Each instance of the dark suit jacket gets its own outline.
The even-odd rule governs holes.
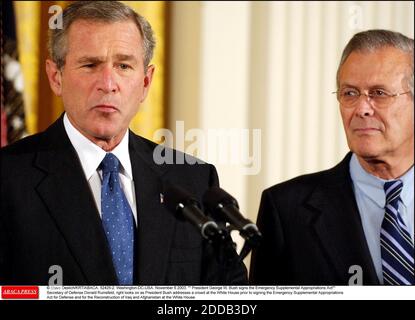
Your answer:
[[[0,223],[0,283],[27,284],[47,284],[51,276],[48,272],[50,265],[60,265],[63,270],[63,283],[74,285],[109,285],[117,283],[110,253],[97,208],[77,154],[65,132],[62,117],[46,131],[24,139],[1,150],[1,200]],[[208,164],[169,164],[157,165],[152,158],[155,144],[130,132],[129,145],[137,203],[138,227],[136,231],[135,270],[135,284],[159,285],[164,284],[243,284],[247,282],[245,268],[241,262],[224,269],[216,259],[217,254],[209,244],[205,243],[197,230],[189,222],[178,220],[160,201],[163,181],[167,180],[189,190],[200,200],[207,187],[219,184],[215,168]]]
[[[354,265],[360,266],[363,271],[363,284],[378,284],[378,280],[366,241],[352,187],[352,182],[349,172],[349,165],[351,154],[350,152],[342,162],[332,169],[299,177],[272,187],[263,192],[258,218],[258,226],[264,236],[261,246],[253,252],[251,261],[250,280],[251,284],[316,285],[348,285],[349,280],[356,271],[349,273],[349,268]]]

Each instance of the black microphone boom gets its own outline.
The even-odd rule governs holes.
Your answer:
[[[253,222],[246,218],[240,213],[237,201],[232,196],[222,189],[218,187],[212,187],[204,194],[203,201],[206,208],[215,216],[220,217],[231,224],[235,229],[239,230],[241,236],[250,243],[251,246],[257,246],[262,237],[262,235],[258,228]]]
[[[177,186],[169,185],[164,192],[164,202],[169,210],[180,218],[184,218],[193,224],[200,232],[203,237],[211,241],[216,241],[222,237],[222,230],[218,226],[215,221],[210,218],[203,213],[200,208],[200,205],[196,199],[184,189]]]

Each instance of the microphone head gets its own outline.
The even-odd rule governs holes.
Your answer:
[[[184,189],[175,185],[169,183],[165,183],[164,188],[164,203],[166,206],[178,219],[188,221],[196,227],[204,238],[210,241],[223,241],[225,236],[224,232],[219,228],[215,221],[205,215],[201,210],[199,202],[188,192]]]
[[[219,187],[211,187],[210,189],[206,191],[203,197],[203,203],[206,208],[212,212],[213,212],[217,209],[218,205],[219,204],[226,205],[230,204],[236,206],[234,207],[239,208],[237,201],[237,200],[224,190]]]
[[[166,184],[164,190],[164,203],[171,212],[176,213],[182,209],[186,205],[191,204],[200,207],[198,201],[188,192],[184,189],[175,185],[170,184]]]

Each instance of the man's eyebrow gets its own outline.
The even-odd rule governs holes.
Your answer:
[[[100,63],[104,61],[104,58],[100,57],[86,56],[84,56],[77,59],[77,63],[83,64],[84,63]]]
[[[105,61],[106,59],[103,57],[88,56],[84,56],[77,59],[77,63],[83,64],[84,63],[101,63]],[[134,55],[122,54],[117,54],[113,57],[118,61],[130,61],[134,63],[138,62],[137,61],[137,59]]]
[[[125,61],[137,62],[137,58],[133,55],[123,54],[116,54],[115,56],[116,60]]]
[[[366,88],[369,89],[386,89],[386,85],[384,84],[378,83],[377,85],[376,83]],[[348,83],[345,83],[341,85],[340,88],[350,88],[361,89],[356,85]]]
[[[348,83],[344,83],[339,87],[342,88],[357,88],[356,85],[355,85]]]

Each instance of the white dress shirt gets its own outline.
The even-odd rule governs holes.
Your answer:
[[[99,166],[106,154],[106,152],[83,135],[73,126],[65,113],[63,122],[67,134],[78,155],[86,178],[92,191],[97,208],[100,215],[102,218],[101,205],[101,196],[102,170],[98,169]],[[119,159],[121,165],[119,175],[122,189],[124,192],[133,213],[135,222],[137,226],[137,212],[133,178],[130,157],[128,147],[129,135],[127,130],[119,145],[114,148],[111,152]]]
[[[382,266],[380,242],[380,235],[381,227],[385,212],[384,208],[385,206],[386,198],[383,186],[386,181],[370,174],[363,169],[354,153],[350,162],[350,173],[353,181],[354,191],[366,239],[377,274],[381,284],[383,284]],[[413,165],[411,169],[399,178],[403,183],[403,187],[400,195],[399,208],[399,213],[409,230],[411,235],[412,241],[414,241],[414,168]]]

